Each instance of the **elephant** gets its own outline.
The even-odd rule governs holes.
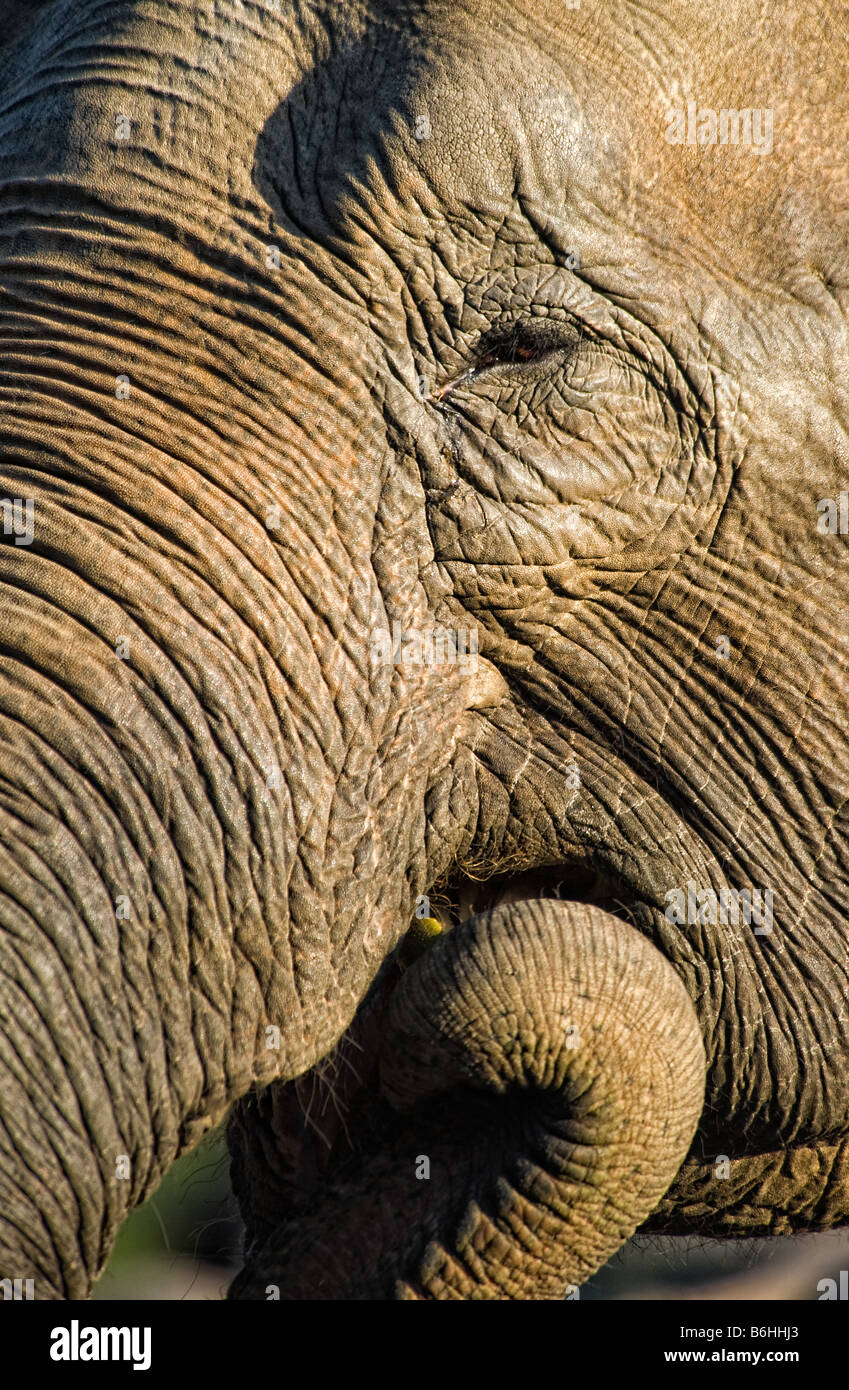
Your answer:
[[[849,1222],[847,565],[849,424],[849,105],[841,59],[848,33],[840,0],[753,1],[470,0],[0,0],[0,1256],[0,1277],[32,1281],[38,1299],[87,1298],[126,1214],[149,1197],[173,1162],[225,1119],[246,1240],[233,1299],[564,1299],[638,1230],[729,1236],[823,1230]]]

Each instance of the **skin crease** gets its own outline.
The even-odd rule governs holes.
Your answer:
[[[826,1228],[849,1219],[846,927],[845,538],[817,531],[818,499],[838,496],[846,481],[847,122],[841,6],[635,3],[301,3],[56,0],[30,9],[0,0],[0,462],[3,496],[34,499],[33,543],[0,547],[0,1275],[36,1279],[37,1297],[85,1297],[128,1210],[151,1194],[172,1162],[230,1110],[235,1186],[249,1230],[237,1295],[412,1297],[556,1297],[638,1227],[735,1233]],[[460,879],[568,864],[597,871],[614,889],[602,908],[514,903],[461,925],[399,976],[396,956],[418,895]],[[774,111],[774,150],[668,144],[668,112],[690,101]],[[364,1053],[358,1084],[333,1086],[351,1121],[304,1161],[303,1079],[345,1036]],[[666,920],[666,892],[687,886],[772,889],[773,929]],[[633,1120],[612,1080],[639,1070],[646,1142],[659,1157],[642,1187],[630,1158],[604,1187],[608,1208],[586,1208],[601,1163],[588,1116],[628,1141]],[[376,630],[425,633],[440,625],[479,633],[481,668],[375,660]],[[450,1022],[460,1016],[522,1060],[507,1083],[494,1060],[456,1071]],[[631,991],[612,997],[601,966],[622,949],[621,981],[657,970],[662,1007],[625,1026]],[[438,1037],[410,1032],[408,1005],[432,979]],[[576,979],[590,1002],[574,1057],[561,1052]],[[430,1183],[414,1176],[420,1154],[433,1156]],[[496,1011],[503,976],[519,994]]]

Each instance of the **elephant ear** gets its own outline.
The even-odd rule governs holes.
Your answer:
[[[684,1160],[702,1109],[706,1061],[695,1013],[682,984],[665,958],[630,926],[593,905],[529,899],[480,914],[439,940],[403,977],[385,1007],[380,1064],[381,1093],[367,1086],[349,1125],[349,1152],[334,1165],[308,1207],[255,1243],[230,1296],[266,1298],[269,1285],[288,1299],[337,1298],[560,1298],[591,1275],[654,1210]]]

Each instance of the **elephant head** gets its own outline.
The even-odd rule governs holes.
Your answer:
[[[249,1233],[237,1296],[555,1298],[585,1278],[638,1227],[729,1232],[814,1229],[849,1219],[845,810],[849,786],[846,681],[849,242],[841,5],[792,0],[793,24],[749,0],[694,7],[543,0],[202,0],[0,0],[0,634],[0,1274],[34,1278],[41,1297],[86,1295],[125,1213],[151,1193],[173,1160],[229,1112],[234,1175]]]

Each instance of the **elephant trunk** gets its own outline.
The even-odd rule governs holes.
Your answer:
[[[444,938],[402,979],[389,1004],[381,1061],[382,1107],[354,1126],[353,1155],[338,1169],[322,1207],[272,1235],[233,1286],[232,1296],[304,1298],[558,1298],[591,1275],[651,1213],[676,1175],[698,1122],[703,1100],[705,1065],[702,1041],[692,1005],[673,969],[652,945],[622,921],[592,905],[528,899],[480,914]]]

